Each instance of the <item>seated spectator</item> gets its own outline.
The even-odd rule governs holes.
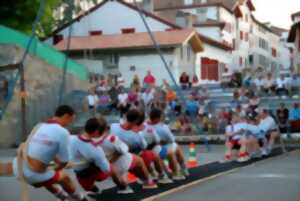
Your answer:
[[[233,73],[231,77],[231,79],[229,85],[229,86],[233,88],[237,88],[241,86],[242,84],[242,78],[241,73],[235,72],[237,73]]]
[[[283,94],[288,95],[288,82],[286,78],[285,79],[284,75],[280,75],[280,79],[279,77],[276,81],[276,93],[278,96],[283,95]]]
[[[234,91],[233,95],[233,99],[230,103],[231,108],[235,108],[239,105],[241,105],[241,101],[239,100],[240,96],[239,92],[237,90],[235,91]]]
[[[300,110],[299,105],[298,103],[294,103],[294,106],[290,113],[290,115],[289,119],[293,121],[298,120],[296,121],[300,120]]]
[[[300,76],[294,75],[293,76],[290,84],[290,88],[291,94],[295,94],[300,91]]]
[[[186,89],[190,88],[189,87],[190,81],[189,82],[189,77],[186,72],[183,72],[180,77],[179,81],[181,86],[183,90]]]
[[[186,114],[189,116],[194,117],[197,115],[199,108],[199,103],[198,105],[197,101],[195,101],[191,95],[190,97],[189,95],[188,100],[185,101]]]
[[[251,111],[255,111],[258,107],[260,103],[260,98],[254,94],[249,100],[249,108]]]
[[[97,111],[101,113],[106,113],[111,111],[112,103],[110,97],[107,92],[102,92],[99,97],[97,108]]]
[[[116,86],[113,85],[108,92],[109,97],[110,95],[111,103],[111,108],[114,109],[115,112],[117,110],[118,102],[118,94],[119,92]]]
[[[138,92],[134,89],[130,91],[129,90],[128,97],[128,102],[130,105],[134,105],[135,103],[139,101],[138,96]]]
[[[117,78],[117,87],[118,89],[123,88],[124,88],[125,84],[125,81],[123,77],[122,78],[122,74],[119,74]]]
[[[155,86],[156,79],[155,78],[151,73],[151,71],[148,71],[146,76],[145,76],[143,81],[144,85],[146,88]]]
[[[277,109],[276,113],[276,117],[278,121],[280,131],[283,132],[287,132],[287,127],[289,116],[289,110],[286,108],[284,103],[281,103],[279,108]]]
[[[275,82],[271,73],[268,73],[266,79],[265,77],[263,84],[264,82],[263,89],[266,94],[272,95],[275,89]]]
[[[247,88],[251,87],[252,83],[252,77],[250,76],[246,77],[245,77],[243,81],[243,86]]]
[[[118,108],[120,111],[120,113],[121,119],[125,113],[129,110],[130,106],[130,104],[128,102],[128,95],[123,88],[120,88],[120,92],[118,96]]]
[[[260,92],[262,91],[264,85],[264,81],[262,76],[260,76],[254,80],[254,84],[256,88],[257,91]]]

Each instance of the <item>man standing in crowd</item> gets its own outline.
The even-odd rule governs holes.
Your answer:
[[[143,83],[144,81],[144,85],[147,89],[147,87],[153,87],[155,84],[156,80],[154,76],[152,75],[150,69],[147,73],[147,74],[144,78]]]

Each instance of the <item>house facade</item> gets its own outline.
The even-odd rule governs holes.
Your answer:
[[[280,41],[281,35],[271,29],[269,24],[265,24],[258,21],[253,15],[255,8],[251,0],[175,0],[177,1],[170,0],[162,1],[154,0],[154,7],[155,11],[158,15],[171,21],[181,26],[186,27],[192,26],[202,34],[212,39],[216,40],[233,48],[231,62],[228,66],[229,72],[242,71],[246,68],[254,71],[258,68],[261,68],[265,71],[279,72],[281,67],[280,56],[280,52],[289,53],[288,47],[280,45]]]
[[[294,50],[292,56],[292,65],[294,69],[295,73],[300,73],[300,12],[297,12],[292,15],[293,24],[289,33],[288,39],[288,43],[289,42],[294,44]]]
[[[144,33],[148,40],[150,40],[149,35],[145,34],[147,31],[141,19],[136,6],[120,0],[113,1],[104,1],[60,28],[54,31],[54,35],[47,40],[49,43],[58,44],[62,41],[66,41],[68,33],[68,28],[72,25],[73,30],[72,37],[90,37],[95,36],[104,37],[108,37],[112,36],[125,39],[127,36]],[[152,45],[145,50],[140,47],[101,47],[101,53],[98,48],[92,49],[89,47],[80,50],[81,54],[73,50],[71,56],[80,62],[88,66],[91,72],[105,74],[109,72],[121,73],[126,79],[130,79],[135,73],[143,77],[149,69],[153,72],[158,73],[158,77],[164,78],[168,80],[170,77],[164,69],[164,65],[156,51],[154,46]],[[172,72],[177,80],[180,74],[185,71],[191,76],[196,75],[201,79],[201,73],[198,66],[201,61],[201,55],[198,55],[199,49],[190,47],[190,45],[195,45],[195,41],[191,43],[184,41],[175,44],[171,43],[166,46],[162,46],[163,42],[169,41],[167,37],[160,44],[168,64],[173,70]],[[196,33],[194,29],[184,29],[178,26],[149,12],[142,10],[151,29],[154,34],[162,35],[164,33],[172,35],[178,35],[177,32],[190,30],[191,33]],[[203,47],[204,51],[209,50],[209,46],[213,46],[216,50],[212,54],[221,57],[227,53],[226,62],[230,56],[230,47],[204,36],[198,34],[192,38],[200,38],[200,43]],[[217,63],[211,63],[215,68],[219,69],[219,62]],[[218,73],[212,76],[215,80],[219,79]],[[136,71],[131,71],[128,69],[136,69]],[[128,43],[128,41],[124,41],[120,43]],[[187,40],[189,36],[184,39]]]

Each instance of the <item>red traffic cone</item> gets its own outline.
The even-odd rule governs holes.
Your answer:
[[[197,153],[196,155],[195,145],[194,143],[190,143],[189,148],[189,155],[187,164],[188,168],[193,168],[199,166],[197,159]]]

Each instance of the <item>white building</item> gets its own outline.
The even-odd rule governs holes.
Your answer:
[[[55,31],[54,36],[46,40],[50,43],[55,44],[62,41],[66,41],[68,30],[71,24],[73,27],[72,37],[77,37],[94,38],[92,36],[107,37],[112,36],[123,38],[126,34],[131,35],[142,33],[146,33],[147,31],[138,12],[138,8],[133,5],[120,0],[113,1],[104,1]],[[199,38],[203,42],[204,50],[206,54],[202,55],[192,55],[199,52],[199,48],[193,48],[189,47],[190,43],[183,41],[179,44],[169,44],[172,51],[168,53],[172,58],[165,55],[170,66],[173,66],[173,72],[177,80],[181,72],[186,71],[192,76],[196,73],[199,77],[203,77],[199,66],[202,57],[206,57],[212,54],[212,59],[217,59],[217,62],[211,62],[207,64],[217,70],[217,74],[209,69],[205,74],[209,79],[218,81],[221,74],[218,71],[224,69],[225,63],[230,62],[230,50],[231,48],[219,42],[201,35],[193,36],[193,38]],[[109,65],[100,59],[96,59],[96,61],[91,61],[96,53],[88,48],[76,55],[73,51],[72,56],[91,67],[91,71],[106,72],[105,67],[114,66],[125,76],[135,74],[128,69],[138,69],[137,74],[143,76],[149,68],[152,68],[152,72],[158,73],[160,77],[169,78],[166,72],[156,71],[154,69],[163,69],[163,63],[157,59],[159,58],[152,45],[150,50],[141,51],[140,45],[138,50],[132,51],[126,55],[131,47],[127,47],[122,49],[122,53],[116,50],[121,48],[117,47],[110,51],[110,47],[106,48],[101,47],[101,52],[105,51],[108,55],[111,52],[111,60],[118,61],[117,65]],[[182,28],[149,12],[142,10],[144,14],[152,32],[158,35],[163,35],[162,32],[166,32],[166,36],[179,34]],[[180,55],[188,55],[189,61]],[[154,61],[160,63],[159,67],[155,68],[150,65],[159,66]],[[117,54],[118,59],[112,54]],[[144,54],[152,55],[146,57]],[[206,53],[211,50],[210,54]],[[176,58],[172,57],[177,54]],[[138,70],[139,66],[143,67]],[[166,47],[163,51],[167,51]],[[123,42],[128,44],[128,41]],[[179,53],[180,57],[177,57]]]
[[[296,73],[300,73],[300,12],[297,12],[292,15],[293,24],[289,33],[288,39],[288,43],[289,42],[293,43],[295,48],[294,49],[292,57],[293,57],[292,62],[293,60],[292,64]]]
[[[287,46],[284,51],[280,45],[280,35],[276,34],[269,26],[260,22],[253,17],[253,11],[255,11],[255,7],[251,0],[166,0],[164,1],[154,0],[154,7],[157,14],[181,26],[186,27],[193,26],[202,34],[210,38],[218,41],[233,48],[232,55],[232,61],[229,65],[229,72],[241,71],[245,68],[254,70],[258,67],[262,68],[266,71],[276,70],[276,73],[280,68],[280,57],[279,51],[284,52],[288,52]]]

